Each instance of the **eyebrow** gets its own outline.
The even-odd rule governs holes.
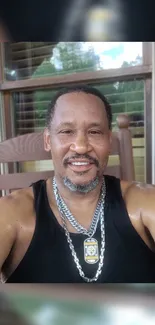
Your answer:
[[[73,126],[75,124],[71,122],[63,122],[61,123],[60,123],[58,127],[71,126]]]
[[[74,125],[74,123],[70,122],[64,122],[60,123],[56,128],[56,131],[62,128],[67,127],[73,127]]]
[[[99,122],[94,122],[90,124],[89,127],[101,127],[101,123]]]
[[[60,123],[60,125],[56,128],[58,129],[62,127],[71,127],[75,126],[75,123],[71,122],[64,122]],[[92,123],[91,123],[87,126],[90,127],[101,127],[101,123],[99,122],[94,122]]]

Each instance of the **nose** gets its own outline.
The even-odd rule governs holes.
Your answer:
[[[72,143],[70,147],[70,150],[79,154],[84,154],[91,151],[92,149],[92,147],[90,143],[89,142],[87,135],[82,134],[78,134]]]

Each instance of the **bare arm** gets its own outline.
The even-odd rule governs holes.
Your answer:
[[[139,227],[139,231],[141,234],[142,230],[141,224],[142,225],[147,228],[152,237],[155,243],[155,186],[142,183],[134,182],[132,183],[122,182],[122,186],[124,189],[124,196],[128,212],[130,216],[130,218],[132,222],[135,226],[135,228]]]
[[[32,188],[27,188],[15,191],[10,195],[0,199],[0,272],[5,282],[14,271],[20,262],[24,255],[32,239],[35,227],[35,221],[36,219],[34,207],[34,197]]]
[[[2,267],[10,252],[16,239],[16,235],[17,229],[14,211],[15,211],[15,204],[14,200],[12,196],[4,197],[0,199],[0,273],[2,269]]]
[[[155,186],[153,185],[145,185],[140,188],[141,196],[142,213],[142,220],[144,225],[149,231],[155,243]]]

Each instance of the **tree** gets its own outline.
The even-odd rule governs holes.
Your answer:
[[[113,121],[115,124],[117,115],[121,113],[127,113],[129,114],[134,126],[141,125],[143,125],[144,113],[144,84],[143,80],[135,80],[137,79],[130,81],[124,81],[99,85],[95,86],[98,89],[106,96],[110,103],[112,107],[113,117]],[[124,67],[129,67],[142,63],[142,59],[139,55],[135,60],[135,61],[128,62],[124,61],[122,65],[122,69]]]
[[[53,55],[51,59],[45,59],[39,67],[35,71],[32,76],[32,78],[56,75],[59,75],[75,73],[87,70],[88,71],[95,71],[99,66],[99,57],[95,53],[93,48],[91,47],[86,50],[84,50],[82,42],[61,42],[56,45],[53,51]],[[34,92],[33,103],[34,103],[33,107],[35,112],[35,119],[39,124],[35,126],[44,127],[45,121],[45,112],[47,108],[48,104],[52,99],[57,91],[53,90],[38,90]]]
[[[45,59],[39,67],[35,71],[32,77],[35,78],[41,76],[69,74],[74,73],[85,71],[95,71],[100,69],[100,61],[99,57],[95,54],[94,49],[91,47],[85,50],[82,42],[71,42],[65,43],[61,42],[56,45],[53,51],[53,55],[51,59]],[[115,123],[117,115],[124,112],[131,115],[131,120],[143,120],[144,102],[144,89],[143,80],[133,80],[131,81],[125,81],[95,85],[95,87],[101,91],[105,95],[109,101],[112,107],[113,115],[113,122]],[[45,114],[48,105],[57,91],[57,90],[37,90],[34,94],[34,104],[35,118],[38,123],[38,127],[44,127],[45,123]],[[121,68],[128,67],[136,65],[142,63],[142,59],[139,55],[134,61],[128,62],[124,61]]]
[[[86,70],[88,71],[92,71],[96,70],[99,66],[99,56],[95,54],[93,47],[91,46],[86,50],[83,46],[82,42],[61,42],[57,44],[53,50],[53,54],[50,59],[45,59],[42,63],[35,71],[32,76],[32,78],[56,75],[61,74],[65,74],[77,72]]]

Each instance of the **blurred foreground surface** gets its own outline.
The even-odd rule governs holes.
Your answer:
[[[73,285],[69,286],[65,285],[1,285],[0,290],[0,325],[51,325],[67,325],[71,324],[78,325],[105,325],[155,325],[155,284],[149,285],[145,284],[143,285],[118,285],[88,286],[77,286]]]

